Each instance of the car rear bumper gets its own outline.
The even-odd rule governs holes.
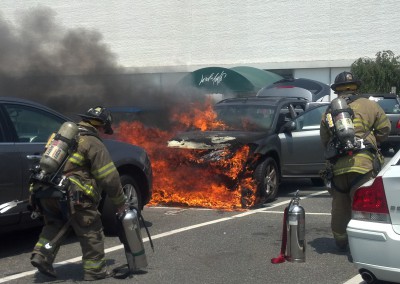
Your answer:
[[[391,224],[385,224],[354,220],[352,220],[348,223],[347,232],[349,239],[349,244],[352,257],[354,263],[358,269],[365,269],[374,274],[377,279],[386,281],[397,282],[400,278],[400,235],[394,232]]]

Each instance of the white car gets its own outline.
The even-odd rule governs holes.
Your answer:
[[[349,245],[353,261],[362,277],[365,282],[370,283],[374,283],[377,281],[387,281],[400,283],[400,150],[385,166],[380,172],[376,178],[366,183],[355,192],[352,208],[352,218],[347,227],[347,231],[349,238]]]

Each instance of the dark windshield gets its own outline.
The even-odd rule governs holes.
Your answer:
[[[226,105],[222,106],[219,106],[214,109],[217,114],[218,119],[228,126],[224,129],[243,131],[265,131],[270,129],[274,118],[275,109],[269,106],[263,105],[259,106],[249,105]]]

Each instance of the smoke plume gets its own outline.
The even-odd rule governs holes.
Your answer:
[[[179,94],[172,95],[166,91],[161,92],[158,87],[154,86],[143,76],[133,76],[125,73],[123,68],[117,64],[116,56],[104,42],[100,31],[81,28],[68,29],[59,24],[54,11],[46,7],[40,7],[28,10],[18,18],[14,24],[7,21],[0,15],[0,88],[1,96],[11,96],[29,99],[42,103],[65,114],[80,113],[95,105],[114,106],[147,106],[168,108],[178,101],[183,102]]]

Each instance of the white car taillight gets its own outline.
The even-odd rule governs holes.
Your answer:
[[[378,176],[371,184],[367,186],[363,186],[356,190],[353,200],[352,207],[352,218],[358,220],[378,222],[386,223],[390,223],[390,217],[383,184],[382,177]]]

